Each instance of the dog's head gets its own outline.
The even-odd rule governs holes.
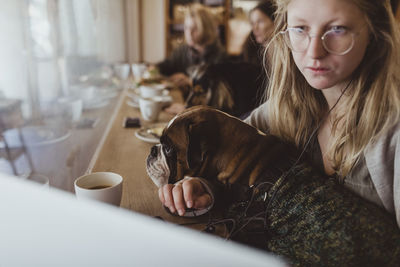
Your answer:
[[[173,183],[181,179],[186,175],[195,175],[201,162],[207,153],[211,153],[217,139],[212,136],[219,130],[214,127],[217,124],[215,119],[211,118],[204,110],[209,110],[206,108],[193,107],[180,114],[171,120],[164,130],[160,140],[160,144],[153,146],[150,154],[147,159],[147,172],[157,186],[161,186],[169,182]],[[201,140],[209,140],[206,142]]]
[[[164,130],[160,140],[160,144],[153,146],[150,154],[147,159],[147,172],[155,184],[159,187],[168,183],[173,183],[187,176],[196,176],[206,178],[217,178],[224,169],[231,163],[234,156],[241,144],[247,144],[248,140],[261,135],[257,130],[236,118],[222,112],[209,107],[200,107],[196,106],[188,109],[170,121],[168,125]]]

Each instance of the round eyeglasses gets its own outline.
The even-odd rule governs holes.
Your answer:
[[[349,31],[345,29],[333,29],[326,32],[320,37],[322,41],[323,46],[329,53],[337,55],[345,55],[353,48],[354,44],[354,36],[360,32],[354,33]],[[288,28],[284,31],[281,31],[280,34],[283,35],[286,44],[292,51],[297,52],[305,52],[308,48],[311,38],[318,36],[311,36],[308,32],[301,28]]]

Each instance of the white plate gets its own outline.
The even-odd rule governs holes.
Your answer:
[[[103,99],[110,99],[115,97],[119,94],[115,90],[106,88],[101,88],[101,89],[99,88],[96,93],[97,94]]]
[[[139,108],[139,104],[135,101],[131,100],[127,100],[126,103],[128,106],[136,108]]]
[[[138,99],[139,97],[139,95],[132,91],[132,92],[129,91],[125,94],[127,94],[127,96],[134,100]]]
[[[157,89],[165,89],[168,87],[164,84],[160,83],[152,83],[148,84],[142,84],[142,86],[146,86],[151,87]]]
[[[162,99],[163,105],[163,107],[169,106],[172,102],[173,101],[172,96],[168,95],[164,96],[162,96],[163,100]]]
[[[127,95],[131,98],[127,102],[128,105],[136,108],[139,108],[138,99],[139,101],[140,95],[139,90],[135,90],[135,92],[128,92]],[[168,90],[163,90],[163,92],[161,96],[162,97],[163,107],[165,107],[171,104],[173,100],[172,96],[170,95]]]
[[[140,90],[141,89],[137,88],[133,90],[132,91],[134,92],[130,92],[126,93],[132,98],[138,98],[142,95],[140,94]],[[169,90],[165,89],[163,89],[162,92],[161,96],[169,96]]]
[[[83,107],[84,110],[88,110],[101,108],[107,106],[109,104],[109,100],[105,99],[100,99],[102,100],[97,100],[90,102],[84,102]]]
[[[165,128],[166,124],[167,123],[157,123],[146,126],[145,126],[141,128],[135,132],[135,136],[139,139],[143,141],[156,144],[159,143],[159,138],[154,135],[150,133],[151,131],[158,130],[161,128]]]
[[[20,129],[22,133],[26,147],[36,147],[40,146],[53,144],[64,140],[68,138],[71,134],[70,130],[49,126],[27,126]],[[10,148],[17,148],[22,146],[19,136],[18,129],[9,129],[3,133],[6,140]]]

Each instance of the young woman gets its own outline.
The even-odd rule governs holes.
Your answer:
[[[219,40],[218,30],[216,20],[208,8],[200,4],[193,4],[188,6],[188,9],[185,15],[184,26],[184,34],[186,43],[175,49],[167,59],[161,62],[156,66],[161,74],[168,76],[170,76],[170,80],[178,86],[182,86],[190,84],[190,69],[197,65],[204,64],[216,63],[220,62],[226,58],[225,52]]]
[[[268,101],[253,112],[246,121],[263,131],[276,135],[285,140],[295,143],[299,148],[308,152],[315,166],[319,167],[329,175],[336,177],[357,194],[381,206],[393,215],[400,227],[400,64],[400,44],[399,29],[392,12],[389,0],[289,0],[275,0],[277,6],[275,35],[270,47],[273,56],[268,93]],[[167,185],[159,190],[159,196],[163,204],[183,216],[185,206],[200,209],[212,204],[212,192],[206,191],[202,179],[192,178],[174,185]]]

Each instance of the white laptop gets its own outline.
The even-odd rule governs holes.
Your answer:
[[[278,257],[231,242],[145,216],[137,213],[94,201],[78,201],[73,194],[54,189],[46,190],[42,186],[0,173],[0,266],[139,266],[203,266],[287,266],[284,262]]]

